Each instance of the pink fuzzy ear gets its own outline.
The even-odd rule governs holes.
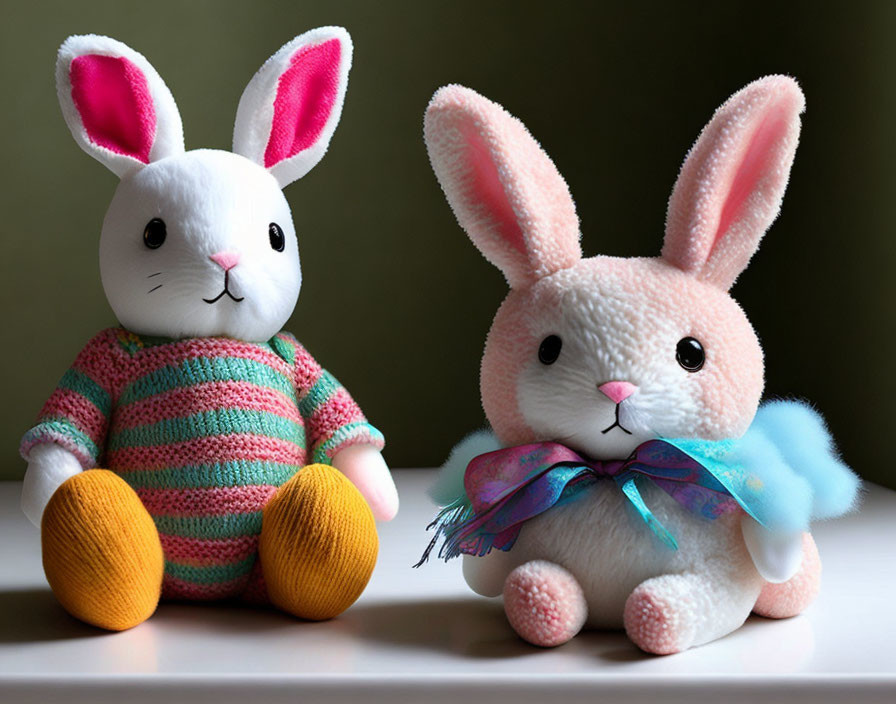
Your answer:
[[[79,113],[88,137],[94,143],[116,153],[132,157],[144,163],[149,163],[149,156],[156,129],[156,116],[145,75],[127,58],[91,54],[77,57],[72,61],[70,71],[73,102]]]
[[[425,115],[424,135],[432,166],[458,221],[484,256],[504,273],[511,287],[520,288],[561,269],[569,267],[581,259],[578,219],[567,185],[550,159],[522,124],[499,105],[463,86],[451,85],[436,91]]]
[[[784,76],[770,76],[751,83],[722,105],[696,141],[684,163],[669,202],[663,258],[678,267],[727,290],[747,265],[764,234],[778,214],[798,142],[801,115],[805,106],[804,96],[794,79]]]
[[[57,86],[63,114],[75,139],[84,150],[120,176],[139,168],[152,161],[183,151],[182,125],[175,103],[163,81],[143,56],[121,43],[106,37],[89,35],[71,37],[61,46],[57,63]]]
[[[301,178],[317,164],[324,155],[340,117],[351,63],[352,45],[348,33],[340,27],[323,27],[308,32],[294,39],[283,47],[263,65],[244,91],[239,104],[234,135],[234,151],[268,168],[282,186]]]

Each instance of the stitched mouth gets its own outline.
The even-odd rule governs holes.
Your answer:
[[[210,304],[214,304],[226,295],[235,302],[240,302],[244,300],[244,297],[235,297],[232,292],[229,291],[229,271],[225,271],[224,289],[216,297],[209,299],[203,298],[204,302]]]
[[[633,433],[624,427],[619,420],[620,404],[617,404],[615,408],[615,418],[613,423],[605,429],[601,431],[602,434],[606,434],[612,430],[617,427],[625,433],[630,435]]]

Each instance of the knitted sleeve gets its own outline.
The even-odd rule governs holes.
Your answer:
[[[360,408],[347,391],[330,373],[323,369],[292,335],[281,332],[274,340],[294,360],[295,380],[300,411],[306,426],[307,442],[311,463],[329,463],[339,451],[351,445],[365,443],[382,449],[385,443],[382,433],[368,422]]]
[[[116,330],[110,329],[99,333],[80,352],[71,368],[66,372],[40,412],[35,426],[25,433],[20,445],[20,454],[27,462],[33,446],[53,441],[73,453],[85,469],[96,467],[101,462],[113,402],[118,386],[121,356]]]

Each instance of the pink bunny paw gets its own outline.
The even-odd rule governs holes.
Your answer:
[[[695,614],[686,593],[680,593],[678,587],[686,588],[687,584],[681,583],[673,576],[666,576],[652,579],[638,586],[627,599],[624,611],[624,627],[630,639],[640,648],[648,653],[664,655],[680,652],[690,647],[694,643],[696,627]]]
[[[553,647],[567,642],[581,630],[587,617],[587,604],[581,587],[570,572],[556,564],[541,560],[528,562],[512,571],[505,581],[503,592],[505,611],[509,622],[520,637],[532,644],[544,647]]]
[[[786,582],[776,584],[770,583],[765,585],[753,609],[756,614],[769,618],[787,618],[797,615],[807,608],[815,599],[820,589],[821,564],[817,548],[810,533],[803,533],[803,555],[801,567],[795,576]]]

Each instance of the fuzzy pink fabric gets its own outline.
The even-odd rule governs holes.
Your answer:
[[[572,265],[581,258],[578,217],[567,185],[552,162],[522,123],[497,104],[462,86],[450,85],[436,92],[427,110],[424,123],[424,133],[433,168],[456,216],[485,257],[502,270],[512,288],[522,287],[558,270]]]
[[[70,75],[73,102],[79,113],[86,133],[92,142],[113,152],[135,158],[144,163],[148,163],[156,129],[156,116],[151,93],[145,75],[135,64],[126,58],[91,54],[77,57],[71,62]]]
[[[319,45],[303,47],[290,58],[290,66],[279,78],[275,100],[271,132],[264,158],[264,165],[267,169],[309,148],[315,143],[323,130],[333,110],[338,93],[341,46],[339,39],[332,39]]]
[[[575,297],[582,291],[582,299],[594,302],[594,325],[603,325],[608,340],[624,333],[632,338],[629,354],[647,357],[674,354],[673,342],[657,334],[661,321],[680,321],[680,329],[689,329],[711,352],[711,363],[688,380],[697,389],[701,412],[691,432],[694,437],[718,439],[740,436],[749,425],[758,406],[763,387],[763,355],[754,331],[741,308],[727,293],[672,266],[661,259],[643,258],[626,259],[600,256],[584,260],[524,290],[512,290],[499,308],[488,336],[481,369],[481,391],[485,413],[498,437],[506,444],[521,444],[547,439],[537,437],[521,415],[517,393],[520,372],[529,364],[538,364],[535,354],[545,329],[550,327],[550,321],[561,313],[564,297]]]
[[[433,167],[459,222],[482,253],[504,273],[512,288],[497,312],[487,340],[481,368],[481,391],[486,417],[503,445],[515,445],[567,436],[580,442],[600,431],[587,407],[598,396],[596,384],[616,403],[631,389],[622,384],[639,384],[635,411],[645,417],[640,433],[719,440],[741,436],[753,420],[763,388],[763,355],[757,336],[728,289],[749,260],[778,211],[796,146],[803,98],[794,80],[774,75],[747,86],[718,111],[688,156],[670,202],[666,239],[660,258],[581,257],[572,199],[550,161],[521,124],[496,105],[469,90],[452,85],[437,92],[426,114],[425,137]],[[807,574],[782,587],[763,587],[736,524],[711,535],[700,526],[691,552],[680,565],[636,581],[619,611],[631,640],[649,653],[673,653],[719,637],[739,627],[754,605],[758,613],[785,615],[803,607],[812,591],[812,561],[807,561]],[[542,557],[557,553],[559,541],[589,540],[570,534],[570,523],[544,524],[538,530],[559,532],[532,543],[531,560],[506,578],[504,593],[507,618],[522,637],[541,646],[561,643],[575,633],[582,586],[537,565]],[[547,374],[537,355],[542,339],[558,334],[570,359]],[[705,352],[705,364],[695,374],[675,360],[678,342],[687,336],[697,338]],[[607,592],[586,584],[593,619]],[[604,561],[584,558],[578,565],[590,576]],[[622,551],[637,565],[645,558],[634,549]],[[606,579],[620,580],[620,565]],[[489,578],[485,571],[475,579],[484,585]]]
[[[702,133],[685,162],[670,201],[665,243],[660,260],[597,257],[582,260],[574,205],[564,180],[523,125],[498,105],[464,87],[453,85],[437,90],[428,108],[423,129],[432,165],[459,222],[482,253],[504,273],[512,289],[499,310],[489,334],[481,370],[481,389],[486,416],[502,442],[514,444],[537,440],[522,415],[517,396],[520,370],[530,363],[548,321],[562,312],[565,297],[576,295],[605,314],[595,325],[605,340],[634,329],[640,355],[668,354],[668,341],[650,334],[664,315],[678,321],[708,348],[711,362],[691,382],[699,386],[702,417],[687,434],[712,440],[743,434],[757,408],[763,384],[762,353],[753,330],[738,305],[724,293],[747,264],[765,231],[777,214],[796,147],[804,98],[794,79],[773,75],[746,86],[721,107]]]
[[[692,148],[682,168],[669,202],[663,256],[677,266],[727,290],[748,263],[764,234],[778,214],[797,146],[800,127],[799,116],[805,109],[805,98],[794,79],[784,76],[770,76],[752,83],[734,95],[719,108]]]
[[[587,618],[587,604],[581,588],[574,576],[561,566],[545,561],[531,561],[517,568],[510,574],[505,582],[503,593],[505,612],[511,625],[520,637],[533,644],[544,647],[553,647],[567,642],[581,630]]]
[[[659,655],[673,654],[690,647],[694,634],[694,626],[690,619],[686,618],[689,613],[687,598],[677,599],[667,591],[655,590],[643,585],[635,590],[626,602],[624,616],[626,633],[637,646],[648,653]],[[679,593],[678,597],[687,597]]]

